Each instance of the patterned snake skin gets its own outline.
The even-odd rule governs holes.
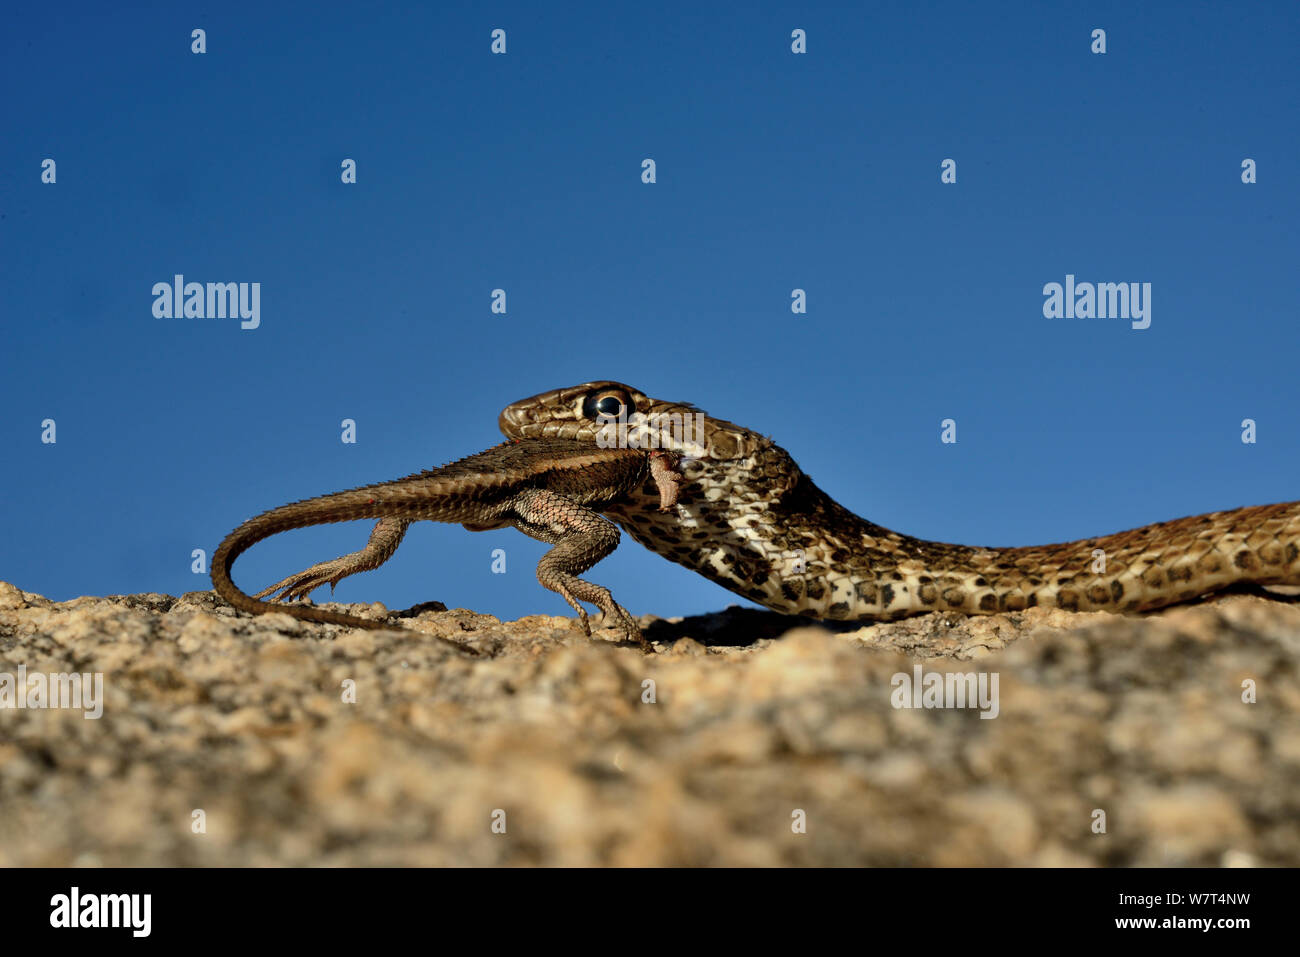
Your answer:
[[[501,413],[499,426],[510,439],[552,436],[604,443],[596,415],[622,407],[625,415],[669,416],[703,425],[696,446],[656,430],[662,447],[688,456],[679,466],[684,479],[676,511],[659,512],[659,494],[652,481],[604,512],[642,545],[764,606],[779,612],[834,619],[890,619],[945,609],[971,614],[1053,607],[1076,611],[1138,612],[1188,600],[1240,583],[1300,585],[1300,502],[1249,507],[1174,520],[1081,541],[1022,548],[971,547],[922,540],[877,526],[840,506],[804,475],[788,453],[769,439],[730,422],[709,417],[692,406],[653,399],[621,382],[599,381],[541,394],[512,404]]]

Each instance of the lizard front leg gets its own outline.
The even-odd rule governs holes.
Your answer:
[[[313,590],[327,583],[333,588],[344,578],[357,573],[377,568],[391,558],[402,541],[411,522],[405,519],[385,518],[377,522],[364,548],[332,560],[319,563],[279,581],[253,596],[259,599],[276,592],[278,601],[304,597]]]
[[[542,557],[537,566],[537,578],[544,588],[557,592],[577,612],[584,632],[590,637],[591,631],[587,613],[579,602],[586,601],[600,608],[606,620],[615,623],[628,639],[635,641],[646,651],[653,650],[628,612],[614,601],[609,589],[576,577],[612,552],[620,541],[620,532],[616,526],[595,512],[547,489],[527,489],[517,494],[513,509],[515,527],[531,537],[555,546]]]

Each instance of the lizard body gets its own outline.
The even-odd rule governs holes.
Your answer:
[[[383,564],[397,548],[411,522],[421,520],[461,523],[471,532],[511,526],[554,546],[540,561],[536,571],[541,585],[559,593],[578,613],[585,632],[591,631],[581,600],[595,604],[633,640],[641,641],[636,624],[605,588],[576,577],[615,549],[619,540],[618,528],[597,513],[648,479],[658,484],[657,502],[671,508],[680,478],[672,470],[672,458],[660,452],[607,448],[556,437],[537,440],[508,442],[442,467],[387,482],[369,485],[284,505],[246,521],[228,535],[213,555],[212,579],[217,592],[234,607],[256,614],[280,610],[300,619],[374,629],[390,625],[320,608],[264,602],[257,599],[276,591],[282,598],[304,596],[316,587]],[[367,518],[379,519],[365,549],[310,567],[250,597],[238,589],[231,578],[231,566],[241,553],[263,539],[280,532],[308,526]]]

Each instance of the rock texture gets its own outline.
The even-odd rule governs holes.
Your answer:
[[[944,614],[834,632],[764,612],[740,610],[678,621],[641,620],[659,654],[581,635],[570,618],[538,616],[508,622],[462,610],[412,610],[405,631],[361,632],[303,623],[286,615],[238,618],[209,592],[49,601],[0,582],[0,673],[103,672],[103,716],[89,721],[77,710],[0,709],[0,865],[1300,865],[1300,606],[1239,595],[1138,619],[1039,610],[970,620]],[[918,664],[927,672],[997,673],[1000,714],[989,721],[973,710],[893,708],[891,679]],[[464,643],[477,658],[426,639],[432,633]],[[377,606],[347,606],[356,615],[383,613]]]

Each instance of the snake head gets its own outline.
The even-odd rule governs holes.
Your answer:
[[[729,422],[710,417],[693,405],[656,399],[628,385],[612,380],[600,380],[550,391],[511,403],[499,414],[499,429],[510,439],[553,437],[592,442],[603,447],[629,447],[667,450],[678,454],[686,464],[698,460],[726,461],[740,459],[772,445],[771,441]]]

